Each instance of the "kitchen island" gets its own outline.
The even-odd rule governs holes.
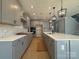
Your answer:
[[[32,39],[32,34],[27,34],[29,35],[13,35],[0,37],[0,59],[20,59],[24,52],[29,46],[30,43]]]
[[[49,54],[51,58],[52,59],[78,59],[79,57],[79,46],[78,48],[79,44],[79,36],[66,34],[60,33],[54,33],[48,32],[44,32],[43,34],[44,40],[48,50]]]

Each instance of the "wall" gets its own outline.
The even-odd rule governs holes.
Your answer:
[[[65,18],[65,24],[64,22],[64,18],[63,20],[58,22],[57,25],[58,23],[58,32],[63,33],[70,34],[74,34],[79,33],[79,23],[74,20],[76,19],[71,18],[73,17],[68,16],[66,17]],[[64,26],[65,26],[65,27],[64,28]]]
[[[9,23],[10,24],[14,24],[18,25],[19,24],[20,26],[20,11],[21,13],[20,7],[17,2],[16,0],[2,0],[2,22]],[[19,7],[17,8],[15,8],[11,5],[15,5]],[[14,21],[15,20],[17,21]]]
[[[65,22],[64,18],[60,18],[58,19],[61,21],[57,22],[57,28],[58,26],[57,31],[57,32],[64,33],[65,33]]]
[[[69,34],[73,34],[78,32],[79,34],[79,23],[75,21],[76,20],[71,17],[66,17],[65,20],[65,33]]]

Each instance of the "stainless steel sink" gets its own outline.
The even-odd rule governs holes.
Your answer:
[[[46,33],[49,34],[53,34],[51,33]]]

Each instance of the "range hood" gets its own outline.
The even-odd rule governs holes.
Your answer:
[[[79,13],[76,14],[70,17],[74,18],[78,23],[79,21]]]

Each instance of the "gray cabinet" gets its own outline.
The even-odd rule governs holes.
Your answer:
[[[22,55],[28,47],[32,39],[32,35],[29,36],[21,38],[20,39],[13,42],[13,59],[20,59]]]
[[[56,54],[57,59],[64,59],[62,58],[67,59],[78,59],[79,57],[79,46],[78,48],[79,44],[79,40],[75,40],[77,39],[73,40],[69,40],[57,41],[56,46],[57,53]]]
[[[72,39],[66,40],[62,39],[61,41],[60,39],[58,40],[54,39],[45,34],[43,34],[44,40],[48,49],[49,54],[51,58],[52,59],[79,59],[79,46],[78,48],[79,44],[79,40],[78,39],[74,39],[70,40]]]
[[[1,17],[3,16],[1,16],[2,12],[2,0],[0,0],[0,23],[2,21]]]
[[[70,59],[79,59],[79,40],[71,40],[70,43]]]
[[[28,47],[32,39],[32,34],[28,34],[30,35],[24,36],[19,38],[14,40],[14,41],[0,41],[0,59],[20,59],[24,52]],[[7,40],[7,38],[5,39]],[[8,39],[9,39],[9,38],[8,37]]]
[[[21,14],[20,16],[21,10],[21,8],[16,0],[1,0],[2,2],[2,4],[0,5],[2,8],[2,22],[5,23],[16,25],[20,25],[21,24],[20,19]],[[16,6],[18,8],[13,7]],[[1,3],[1,2],[0,1],[0,3]]]
[[[20,59],[26,48],[26,47],[25,44],[26,46],[25,40],[27,39],[23,39],[26,37],[23,37],[19,39],[12,42],[12,59]]]
[[[7,42],[3,41],[0,41],[0,59],[12,59],[12,43],[8,41]]]
[[[55,41],[53,40],[51,40],[53,39],[48,36],[44,34],[43,33],[43,37],[48,50],[48,52],[50,56],[51,59],[55,59]]]
[[[20,51],[21,53],[19,43],[20,43],[19,40],[14,40],[16,41],[12,42],[13,46],[12,44],[12,55],[13,53],[12,58],[15,59],[19,59],[20,57]]]
[[[63,41],[65,40],[61,41],[56,41],[55,46],[56,46],[55,50],[56,49],[55,55],[56,53],[56,59],[69,59],[68,55],[69,57],[69,52],[68,54],[69,50],[69,45],[68,41]]]

